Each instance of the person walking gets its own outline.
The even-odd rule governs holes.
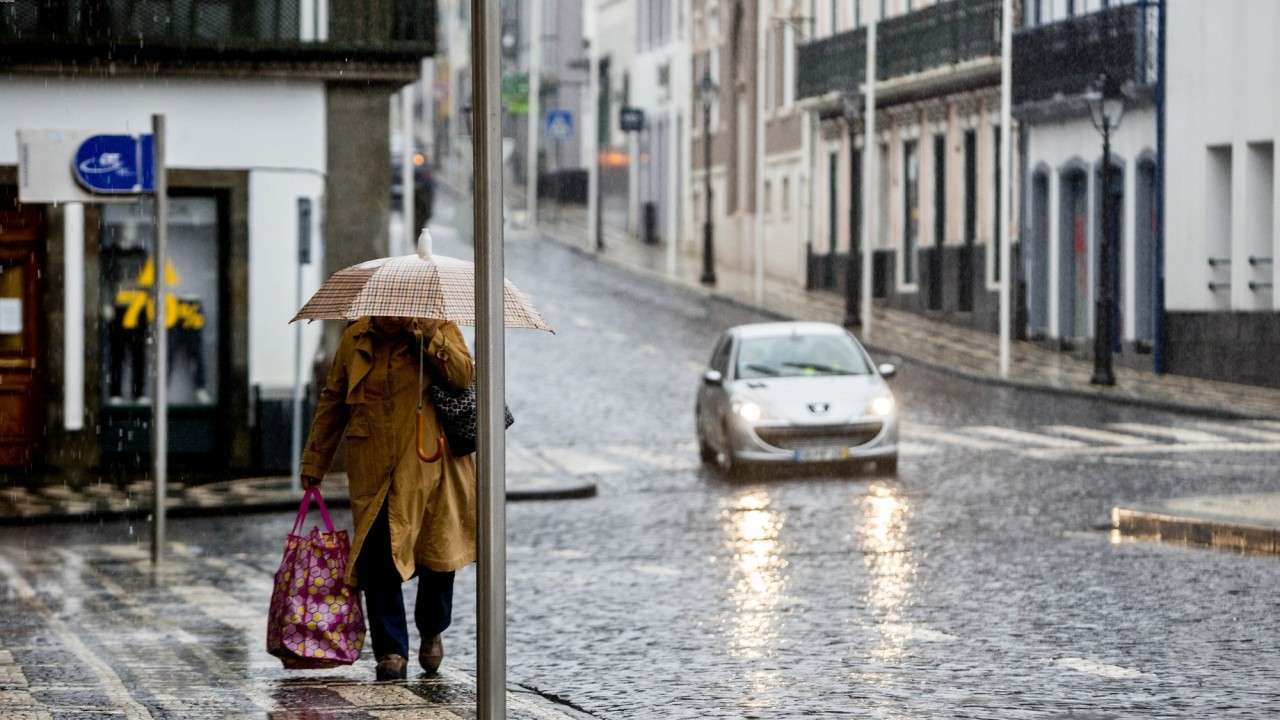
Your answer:
[[[451,622],[454,572],[475,561],[475,472],[473,456],[454,457],[444,442],[440,422],[422,383],[440,382],[461,390],[473,383],[475,365],[459,328],[451,321],[380,317],[358,319],[347,326],[321,392],[301,462],[302,483],[307,487],[320,486],[340,441],[344,441],[354,528],[347,581],[364,592],[378,680],[405,679],[410,641],[400,584],[416,576],[418,580],[415,621],[422,638],[418,661],[429,675],[437,672],[444,656],[442,634]],[[416,416],[421,402],[425,421],[425,439],[417,436]],[[422,442],[427,454],[418,452]]]

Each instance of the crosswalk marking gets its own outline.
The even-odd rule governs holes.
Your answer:
[[[595,455],[588,454],[571,448],[548,448],[541,451],[543,456],[564,470],[573,474],[589,474],[610,473],[622,471],[624,467]]]
[[[609,445],[603,448],[612,455],[638,461],[667,470],[684,470],[697,468],[701,465],[696,458],[689,454],[678,455],[632,446]]]
[[[1264,430],[1242,424],[1231,424],[1222,422],[1202,421],[1194,424],[1199,428],[1211,432],[1235,435],[1268,442],[1280,442],[1280,427],[1276,430]]]
[[[1072,436],[1097,443],[1113,445],[1138,445],[1149,444],[1148,440],[1130,435],[1090,428],[1067,425],[1051,425],[1041,428],[1048,431]]]
[[[1280,451],[1280,442],[1273,443],[1251,442],[1234,442],[1225,441],[1213,443],[1190,443],[1180,444],[1158,443],[1134,446],[1092,446],[1075,449],[1048,448],[1030,449],[1023,452],[1025,456],[1042,459],[1049,459],[1092,454],[1099,455],[1152,454],[1231,452],[1247,452],[1266,453]]]
[[[1107,426],[1114,429],[1137,434],[1168,438],[1177,442],[1192,443],[1218,443],[1227,442],[1227,439],[1220,436],[1197,430],[1143,423],[1125,422],[1127,423],[1112,423]]]
[[[1087,445],[1080,441],[1049,436],[1031,432],[993,426],[978,426],[967,428],[969,432],[978,433],[1004,440],[1036,446],[1063,448],[1071,448],[1083,447]]]
[[[903,423],[902,432],[907,435],[921,438],[935,442],[979,450],[1008,450],[1012,447],[1005,443],[991,441],[976,437],[958,435],[933,426]]]

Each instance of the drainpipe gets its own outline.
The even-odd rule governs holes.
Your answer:
[[[1153,289],[1154,294],[1153,323],[1153,372],[1162,375],[1166,370],[1164,351],[1165,301],[1165,200],[1166,138],[1166,58],[1167,12],[1165,0],[1158,0],[1157,10],[1158,16],[1156,106],[1156,131],[1157,155],[1155,185],[1155,206],[1156,224],[1154,236]]]

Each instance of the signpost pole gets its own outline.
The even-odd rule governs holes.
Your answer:
[[[540,124],[542,120],[540,106],[542,46],[542,0],[532,0],[528,5],[530,16],[530,42],[527,120],[526,201],[527,225],[532,228],[537,225],[538,202],[538,156]]]
[[[303,395],[303,377],[304,371],[303,348],[303,322],[294,323],[295,332],[294,345],[295,373],[292,404],[291,443],[291,486],[294,491],[300,490],[300,468],[302,449]],[[304,266],[310,263],[310,236],[312,211],[310,198],[300,198],[298,200],[297,220],[298,224],[298,252],[295,291],[295,307],[302,307],[303,298]]]
[[[478,501],[477,636],[477,708],[479,720],[505,719],[506,702],[505,685],[505,544],[504,285],[501,125],[498,76],[499,70],[500,0],[471,0],[472,31],[471,62],[473,77],[473,118],[475,288],[478,428],[476,457]]]
[[[876,125],[877,28],[880,16],[873,2],[872,16],[867,28],[867,47],[865,89],[863,168],[862,186],[863,200],[863,219],[861,283],[861,324],[864,339],[870,338],[872,331],[872,290],[874,253],[871,245],[876,234],[879,217],[879,189],[878,185],[880,156]]]
[[[168,214],[165,119],[164,114],[152,114],[154,153],[154,246],[153,269],[154,336],[152,430],[153,482],[154,491],[151,559],[154,567],[163,563],[166,531],[167,452],[167,315],[166,311],[167,225]]]
[[[1012,136],[1011,107],[1011,64],[1013,5],[1012,0],[1004,0],[1002,8],[1002,59],[1000,161],[1000,196],[999,201],[1000,215],[997,219],[999,234],[999,372],[1002,377],[1008,377],[1010,369],[1011,343],[1011,290],[1012,286],[1010,254],[1011,244],[1009,221],[1011,213],[1011,150]]]

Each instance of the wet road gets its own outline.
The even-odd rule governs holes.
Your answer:
[[[758,318],[746,311],[632,275],[515,230],[508,237],[508,274],[533,297],[559,333],[509,335],[509,401],[517,421],[509,433],[511,474],[591,476],[601,485],[593,500],[516,504],[509,507],[509,670],[512,682],[554,694],[596,716],[613,718],[852,716],[882,718],[982,718],[1273,717],[1280,702],[1280,569],[1276,559],[1117,541],[1100,528],[1117,502],[1199,494],[1279,490],[1277,427],[1207,420],[976,384],[905,363],[893,383],[907,421],[900,475],[796,473],[731,482],[697,466],[691,409],[697,380],[717,332]],[[255,621],[253,601],[275,564],[289,517],[177,520],[172,529],[196,574],[224,591],[227,608],[241,602],[244,626]],[[3,553],[34,590],[76,586],[79,559],[104,551],[126,553],[147,527],[116,524],[92,528],[0,529]],[[461,573],[447,665],[465,673],[472,670],[474,572]],[[247,660],[223,672],[264,693],[287,682],[278,671]],[[466,247],[443,231],[436,236],[439,252],[463,255]],[[72,599],[44,596],[52,616],[67,618]],[[177,595],[170,612],[199,607],[204,594]],[[218,563],[233,563],[237,574],[218,574]]]

